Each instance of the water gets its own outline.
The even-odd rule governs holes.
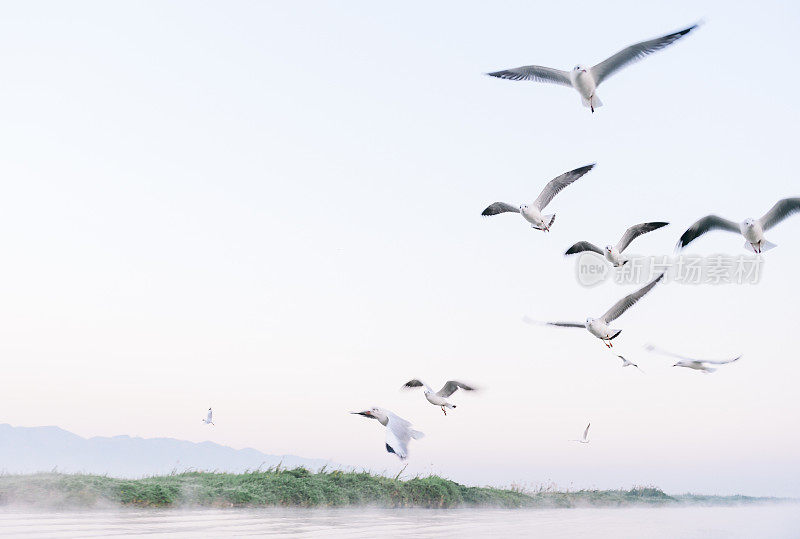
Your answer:
[[[723,507],[600,508],[503,510],[497,509],[424,510],[420,509],[381,510],[377,509],[224,509],[41,512],[7,509],[0,511],[0,534],[4,537],[69,537],[146,536],[150,538],[257,536],[324,537],[368,538],[377,537],[513,537],[532,536],[547,538],[588,537],[615,538],[636,537],[659,538],[800,538],[800,504],[776,504]]]

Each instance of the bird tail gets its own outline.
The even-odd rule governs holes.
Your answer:
[[[616,332],[607,340],[612,340],[621,334],[622,330],[613,330],[611,330]]]
[[[424,437],[425,435],[423,432],[414,430],[411,430],[410,434],[413,439],[420,439]]]
[[[548,228],[552,226],[555,220],[556,215],[554,214],[547,214],[543,216],[543,220]]]
[[[766,240],[762,240],[760,248],[762,253],[778,246],[775,244]],[[744,245],[744,248],[749,251],[756,253],[758,252],[754,246],[750,243],[746,241]]]
[[[603,106],[602,102],[597,95],[593,95],[590,99],[591,99],[591,104],[590,100],[581,96],[583,106],[588,108],[591,107],[595,109]]]

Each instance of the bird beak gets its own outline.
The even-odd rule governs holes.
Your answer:
[[[584,73],[588,72],[587,71],[586,69],[581,69],[580,71]]]
[[[360,412],[351,412],[351,414],[360,415],[367,417],[373,417],[371,412],[369,411],[364,411]]]

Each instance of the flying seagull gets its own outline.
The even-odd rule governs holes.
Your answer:
[[[499,78],[513,80],[523,80],[558,84],[571,87],[578,91],[581,97],[583,105],[590,108],[592,112],[603,104],[595,93],[596,88],[607,78],[624,67],[668,46],[697,28],[699,24],[694,24],[688,28],[657,38],[635,44],[623,49],[612,56],[592,67],[578,64],[569,72],[557,69],[535,65],[524,66],[516,68],[489,73],[488,75]]]
[[[590,164],[565,173],[550,181],[531,205],[524,204],[518,207],[502,202],[496,202],[487,207],[482,213],[483,216],[490,216],[508,212],[520,213],[524,219],[530,223],[532,227],[538,230],[549,231],[555,219],[555,214],[542,215],[542,211],[561,190],[577,180],[593,168],[596,164]]]
[[[621,355],[616,356],[623,361],[622,367],[625,368],[623,367],[633,366],[641,372],[644,373],[644,371],[640,369],[640,367],[636,364],[628,360],[624,357]]]
[[[619,335],[622,330],[613,329],[609,327],[610,323],[618,318],[645,295],[665,276],[664,272],[652,281],[640,289],[626,296],[613,305],[608,311],[599,318],[594,318],[588,317],[584,323],[574,322],[545,322],[542,324],[553,326],[575,328],[585,328],[593,335],[602,340],[605,345],[610,348],[614,345],[610,342]],[[527,317],[523,317],[523,321],[530,323],[540,324]]]
[[[632,226],[626,230],[622,237],[616,245],[606,245],[603,250],[588,241],[579,241],[569,248],[564,255],[570,255],[578,253],[588,251],[594,252],[603,256],[615,267],[619,267],[628,262],[628,259],[623,257],[622,253],[634,239],[643,234],[656,230],[669,224],[668,222],[649,222]]]
[[[701,371],[704,373],[711,373],[716,371],[716,368],[709,367],[706,365],[721,365],[731,363],[739,360],[743,356],[738,356],[732,359],[724,360],[703,360],[690,358],[662,350],[652,345],[647,345],[645,348],[649,351],[663,355],[679,359],[679,361],[672,366],[675,367],[683,367]]]
[[[433,405],[441,407],[442,412],[446,415],[446,408],[456,408],[456,405],[449,403],[446,399],[460,388],[466,391],[473,391],[475,388],[454,380],[447,381],[444,385],[437,393],[432,388],[418,379],[412,379],[403,385],[403,388],[408,389],[419,387],[424,387],[424,397]]]
[[[202,419],[202,422],[206,424],[214,425],[213,421],[212,420],[212,410],[210,407],[208,410],[207,417],[204,419]]]
[[[781,199],[763,216],[759,219],[748,218],[739,224],[715,215],[709,215],[700,219],[691,226],[680,238],[677,245],[677,250],[681,249],[698,237],[711,230],[718,229],[739,233],[745,238],[744,249],[759,253],[773,248],[777,246],[764,238],[764,232],[772,228],[786,218],[800,210],[800,197]]]
[[[391,411],[376,407],[360,412],[351,412],[355,414],[378,420],[386,429],[386,439],[385,446],[387,451],[396,455],[402,460],[406,459],[408,455],[408,444],[411,439],[419,439],[423,437],[424,433],[412,429],[410,422],[398,416]]]
[[[582,438],[583,439],[578,439],[570,440],[577,442],[587,444],[589,443],[588,437],[588,433],[591,423],[588,423],[583,433]]]

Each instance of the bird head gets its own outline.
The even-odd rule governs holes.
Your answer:
[[[524,204],[520,206],[520,210],[523,211],[524,211],[528,209],[528,205],[526,204]]]
[[[750,218],[748,218],[744,220],[744,223],[745,227],[749,228],[753,227],[754,223],[754,220]]]
[[[591,323],[594,321],[594,318],[591,317],[587,317],[585,323],[587,326],[592,324]]]
[[[359,412],[351,412],[352,414],[361,415],[365,417],[375,419],[385,425],[388,421],[388,416],[384,410],[380,408],[374,407],[373,408]]]
[[[605,249],[608,253],[611,253],[613,248],[613,246],[611,245],[607,245],[606,244]]]
[[[580,64],[577,64],[573,69],[574,72],[584,73],[588,72],[588,69],[584,66]]]

